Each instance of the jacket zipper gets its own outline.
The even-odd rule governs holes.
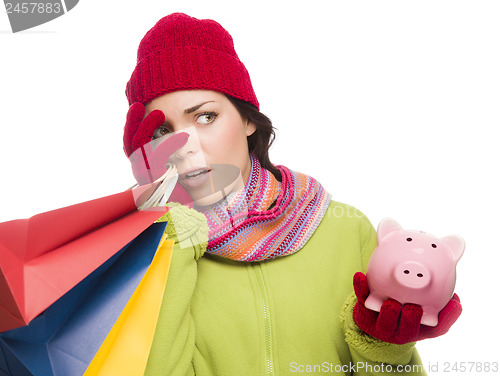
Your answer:
[[[264,278],[260,264],[257,264],[254,269],[256,273],[259,290],[263,311],[264,323],[265,345],[265,353],[266,375],[274,375],[274,366],[272,346],[272,333],[269,303],[266,287],[264,282]]]

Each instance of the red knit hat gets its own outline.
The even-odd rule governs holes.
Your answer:
[[[181,13],[174,13],[160,19],[144,36],[139,46],[137,54],[137,64],[126,87],[126,94],[130,105],[136,102],[145,103],[161,95],[171,92],[181,90],[201,89],[217,91],[253,104],[259,108],[259,104],[253,90],[249,75],[245,67],[236,54],[231,35],[218,23],[212,20],[204,19],[200,20]]]

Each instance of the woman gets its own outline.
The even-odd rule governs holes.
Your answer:
[[[138,50],[137,65],[127,85],[126,93],[130,106],[124,136],[124,150],[129,157],[137,150],[144,152],[152,140],[188,134],[188,138],[173,147],[159,148],[149,157],[174,163],[178,168],[180,184],[193,199],[195,210],[176,206],[170,212],[166,232],[177,240],[172,259],[167,286],[146,373],[150,375],[275,375],[306,372],[338,374],[424,374],[414,341],[444,334],[460,314],[460,303],[455,298],[442,310],[438,327],[420,327],[421,307],[387,299],[380,313],[367,310],[363,303],[369,291],[363,272],[376,245],[376,233],[367,218],[352,207],[331,200],[330,196],[314,178],[271,164],[267,153],[274,136],[270,120],[261,113],[248,73],[235,52],[231,36],[216,21],[196,19],[177,12],[163,18],[143,37]],[[132,159],[134,174],[141,185],[159,177],[161,172],[144,177]],[[227,166],[235,166],[243,184],[232,184],[238,180]],[[218,191],[224,188],[222,196],[206,194]]]

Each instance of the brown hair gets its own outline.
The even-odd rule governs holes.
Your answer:
[[[269,150],[275,139],[275,130],[270,119],[258,110],[256,106],[248,102],[226,95],[228,99],[236,108],[242,118],[251,122],[256,126],[256,131],[250,136],[247,139],[249,151],[255,155],[259,161],[262,167],[272,172],[279,181],[281,181],[281,173],[271,162],[269,158]]]

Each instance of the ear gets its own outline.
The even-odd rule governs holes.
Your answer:
[[[380,244],[383,239],[389,234],[395,231],[398,231],[402,229],[401,225],[398,222],[391,218],[385,218],[378,224],[377,235],[378,243]]]
[[[256,130],[256,125],[252,122],[248,120],[246,122],[246,136],[248,137],[252,135]]]
[[[450,235],[440,239],[444,244],[448,245],[451,250],[453,254],[454,262],[458,262],[462,256],[465,248],[465,242],[463,238],[461,236],[457,235]]]

